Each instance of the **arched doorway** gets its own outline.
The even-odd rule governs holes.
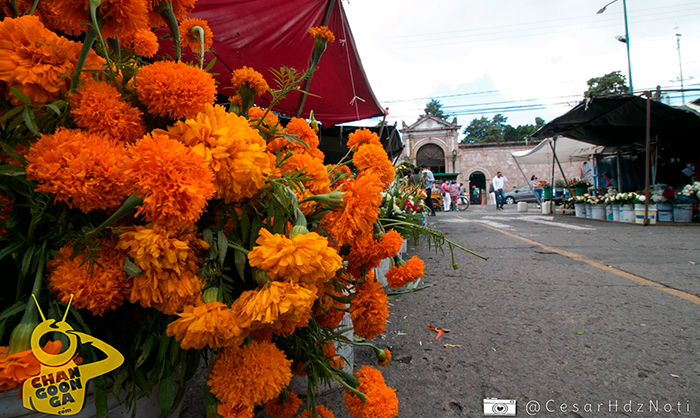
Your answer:
[[[440,146],[433,144],[427,144],[418,149],[416,156],[416,164],[419,168],[424,165],[430,168],[435,173],[445,173],[445,156],[444,152]]]
[[[480,204],[482,195],[487,192],[486,178],[485,174],[479,171],[475,171],[469,176],[469,180],[471,196],[473,204]],[[479,192],[475,197],[472,186],[476,186]]]

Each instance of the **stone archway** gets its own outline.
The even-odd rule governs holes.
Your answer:
[[[472,204],[481,204],[481,196],[488,191],[487,183],[488,183],[486,175],[481,171],[476,170],[472,172],[469,176],[469,183],[470,195],[472,199]],[[479,193],[475,196],[473,192],[473,186],[475,186],[479,189]]]
[[[416,164],[419,168],[424,165],[430,168],[435,173],[445,173],[445,154],[443,150],[439,145],[433,144],[427,144],[420,147],[416,153]]]

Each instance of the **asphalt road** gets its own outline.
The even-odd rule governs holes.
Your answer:
[[[456,255],[460,268],[452,270],[449,255],[429,251],[424,242],[412,250],[426,261],[428,289],[393,300],[387,332],[374,341],[378,346],[391,348],[394,361],[382,369],[387,383],[398,391],[400,417],[484,417],[483,400],[488,397],[517,401],[517,417],[700,417],[700,244],[700,226],[659,225],[646,227],[563,217],[544,217],[533,212],[517,213],[514,206],[498,212],[492,207],[471,206],[466,212],[442,213],[428,219],[432,226],[445,232],[450,239],[490,258],[487,262],[462,253]],[[342,406],[341,391],[316,399],[334,410],[337,418],[349,417]],[[377,364],[371,351],[362,349],[356,352],[355,365]],[[440,327],[451,331],[439,338],[425,326]]]

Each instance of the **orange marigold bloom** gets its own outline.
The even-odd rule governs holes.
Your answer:
[[[346,389],[344,400],[347,409],[351,416],[358,418],[392,418],[398,415],[398,400],[395,393],[395,390],[387,386],[380,371],[369,366],[364,366],[353,375],[359,378],[359,385],[356,389],[365,395],[366,398],[364,402],[356,395],[352,392]]]
[[[264,228],[261,228],[256,242],[256,246],[247,254],[250,265],[266,271],[271,278],[280,278],[290,280],[297,283],[304,283],[312,285],[330,280],[342,266],[342,260],[336,251],[328,246],[328,239],[313,232],[295,235],[292,239],[280,234],[273,234]]]
[[[71,114],[77,125],[89,132],[105,138],[131,142],[144,135],[145,129],[142,119],[143,113],[123,100],[118,90],[113,86],[105,82],[97,81],[92,78],[86,78],[81,84],[79,90],[68,95],[71,106]]]
[[[315,405],[316,411],[320,418],[335,418],[334,413],[329,409],[322,405]],[[297,418],[313,418],[313,410],[307,409]]]
[[[225,107],[218,105],[206,105],[202,112],[187,120],[177,122],[166,131],[156,129],[153,134],[164,134],[185,144],[208,163],[215,176],[214,185],[216,189],[215,198],[222,199],[227,203],[238,202],[252,197],[264,186],[264,182],[271,170],[265,142],[256,130],[250,127],[247,119],[225,111]]]
[[[88,309],[93,315],[102,316],[105,312],[113,310],[122,305],[131,288],[131,282],[125,278],[123,270],[125,258],[123,254],[115,248],[116,242],[111,240],[101,242],[101,250],[95,264],[84,263],[84,254],[78,254],[72,257],[73,247],[70,243],[61,248],[59,256],[52,259],[48,266],[48,289],[56,295],[58,299],[67,304],[73,294],[72,306],[79,309]]]
[[[381,145],[370,144],[366,144],[359,147],[353,157],[353,162],[359,171],[367,171],[373,173],[379,177],[385,189],[394,181],[395,174],[395,170],[385,150]]]
[[[56,133],[43,136],[32,145],[27,156],[27,179],[39,182],[36,190],[53,194],[56,200],[63,201],[73,208],[77,208],[86,213],[92,210],[118,207],[128,195],[129,190],[122,172],[124,163],[125,151],[122,145],[82,131],[60,128]]]
[[[343,199],[345,207],[342,211],[335,211],[331,212],[323,218],[323,224],[325,228],[335,241],[341,244],[354,242],[372,234],[372,227],[378,216],[378,210],[381,200],[382,184],[374,174],[368,173],[362,173],[354,180],[349,180],[342,186],[341,191],[345,192]]]
[[[248,114],[250,126],[258,131],[264,139],[269,140],[279,127],[279,118],[271,111],[266,114],[264,119],[261,124],[260,121],[267,110],[254,106],[249,109]],[[269,143],[268,145],[268,151],[269,149]]]
[[[314,194],[325,194],[330,192],[330,179],[327,170],[322,161],[305,153],[297,151],[291,156],[285,160],[281,168],[283,173],[299,172],[303,170],[304,174],[311,179],[303,181],[304,186]]]
[[[217,407],[217,413],[224,418],[254,418],[254,413],[253,408],[239,407],[232,407],[228,404],[219,404]]]
[[[268,84],[265,80],[261,73],[258,72],[252,68],[245,66],[232,72],[232,76],[231,83],[234,91],[237,92],[241,87],[246,86],[255,92],[256,95],[261,96],[265,94],[269,88]]]
[[[362,268],[364,265],[366,271],[376,268],[380,265],[381,260],[395,256],[399,251],[404,240],[402,236],[396,231],[392,229],[386,233],[377,241],[371,237],[361,240],[357,240],[352,246],[349,253],[345,258],[348,262],[348,271],[354,276],[360,277],[362,274]]]
[[[358,129],[348,135],[347,147],[351,149],[354,148],[358,149],[361,145],[368,144],[378,145],[381,146],[381,143],[377,134],[373,132],[366,128],[361,128],[363,129]]]
[[[97,9],[97,13],[104,21],[101,31],[101,35],[105,38],[121,37],[128,34],[148,27],[148,7],[147,0],[103,0]],[[90,20],[89,10],[90,4],[89,0],[78,1],[66,0],[53,0],[55,11],[59,13],[64,21],[63,25],[75,33],[87,31],[87,24]]]
[[[383,349],[377,353],[377,357],[378,363],[379,366],[383,367],[391,363],[392,358],[390,350],[386,349]]]
[[[127,48],[131,49],[139,56],[150,58],[156,55],[159,49],[159,45],[157,37],[154,32],[148,29],[144,29],[131,33],[126,34],[124,37],[120,38],[120,42]]]
[[[356,287],[356,293],[352,299],[349,309],[354,328],[356,334],[363,338],[372,339],[384,332],[386,328],[386,322],[389,315],[387,297],[379,282],[367,280],[362,284]]]
[[[237,318],[238,323],[241,328],[249,328],[254,331],[266,328],[272,329],[277,334],[290,334],[298,324],[304,320],[308,321],[313,303],[316,297],[316,292],[292,282],[281,282],[273,281],[267,286],[260,289],[245,291],[233,304],[231,308]]]
[[[199,31],[195,30],[194,27],[198,26],[202,28],[204,33],[204,47],[203,51],[206,51],[210,49],[213,43],[213,33],[209,26],[207,21],[203,19],[193,18],[186,18],[180,24],[179,30],[180,32],[182,45],[189,48],[194,52],[201,53],[201,43]]]
[[[334,329],[338,327],[345,316],[346,312],[335,308],[345,309],[346,305],[332,298],[331,295],[339,297],[345,296],[343,294],[333,291],[327,291],[317,300],[319,301],[314,307],[314,319],[321,326]]]
[[[213,105],[215,101],[216,89],[214,78],[207,72],[199,68],[188,65],[182,62],[166,61],[160,61],[141,68],[136,77],[136,93],[139,99],[148,109],[150,113],[160,116],[178,119],[184,117],[193,117],[198,113],[204,110],[207,104]]]
[[[167,335],[175,337],[183,349],[188,349],[192,348],[200,350],[207,346],[211,348],[217,348],[240,345],[248,335],[236,324],[236,317],[226,305],[219,301],[197,306],[186,306],[184,312],[176,314],[180,317],[167,326]]]
[[[337,353],[334,342],[332,341],[326,341],[323,345],[324,354],[328,359],[329,363],[335,368],[342,369],[344,365],[344,361],[341,357],[336,355]]]
[[[321,26],[319,27],[313,27],[309,29],[309,33],[315,38],[321,38],[329,42],[335,42],[335,37],[331,30],[326,26]]]
[[[239,347],[228,347],[221,350],[216,356],[207,383],[218,400],[233,408],[251,409],[256,405],[269,401],[279,394],[291,381],[291,360],[288,360],[284,353],[272,343],[254,341],[249,344]]]
[[[331,179],[331,189],[335,189],[343,185],[347,180],[352,179],[352,173],[349,167],[345,165],[339,167],[335,165],[329,165],[328,167],[329,175]]]
[[[143,272],[139,277],[134,277],[130,298],[131,303],[139,303],[144,307],[153,307],[169,315],[174,314],[193,304],[199,300],[203,286],[199,276],[199,261],[198,256],[204,249],[208,249],[208,244],[196,238],[192,227],[181,232],[177,232],[152,224],[133,227],[121,234],[117,248],[126,251],[133,261]]]
[[[319,139],[317,134],[305,119],[293,117],[285,128],[285,133],[293,134],[307,146],[296,143],[292,143],[288,142],[288,148],[296,148],[304,150],[308,149],[309,150],[317,149],[319,145]]]
[[[186,18],[188,15],[192,13],[195,4],[197,0],[170,0],[175,17],[179,20]],[[149,6],[149,21],[151,27],[164,27],[166,24],[162,17],[157,12],[162,5],[166,0],[148,0]]]
[[[41,363],[36,358],[31,350],[26,350],[7,357],[9,347],[0,347],[0,393],[20,387],[24,381],[31,377],[39,375],[41,371]],[[50,354],[57,354],[62,350],[62,345],[60,341],[49,341],[44,345],[43,350]]]
[[[59,36],[44,27],[38,17],[26,15],[15,19],[5,18],[0,24],[0,60],[3,64],[0,68],[0,81],[4,81],[8,88],[5,93],[6,97],[10,99],[16,104],[21,103],[9,93],[9,87],[15,87],[27,96],[35,105],[59,99],[62,92],[68,91],[82,45]],[[100,60],[95,53],[91,50],[85,67],[95,68]]]
[[[274,398],[265,404],[265,413],[272,418],[290,418],[295,415],[302,403],[301,400],[295,392],[289,391],[287,399],[282,402],[281,397]]]
[[[385,256],[384,258],[389,258],[393,257],[398,254],[404,242],[404,238],[400,233],[393,229],[384,233],[380,239],[380,246],[381,246]]]
[[[138,195],[144,199],[136,214],[143,214],[147,220],[167,226],[178,227],[196,222],[200,217],[208,200],[214,195],[213,174],[203,158],[179,142],[164,135],[152,135],[148,134],[127,149],[129,158],[125,172],[126,179],[133,183]]]
[[[411,259],[407,260],[403,266],[394,265],[390,268],[385,275],[389,286],[393,288],[399,288],[423,276],[425,265],[423,261],[415,255]]]

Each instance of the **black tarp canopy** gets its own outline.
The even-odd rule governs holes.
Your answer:
[[[616,147],[645,142],[647,122],[646,117],[647,99],[631,95],[622,96],[605,96],[584,100],[567,113],[549,122],[533,134],[533,138],[544,139],[562,135],[588,143],[610,147]],[[686,145],[695,150],[700,149],[700,118],[691,112],[666,105],[660,102],[651,101],[651,137],[658,136],[660,140],[682,141]]]

